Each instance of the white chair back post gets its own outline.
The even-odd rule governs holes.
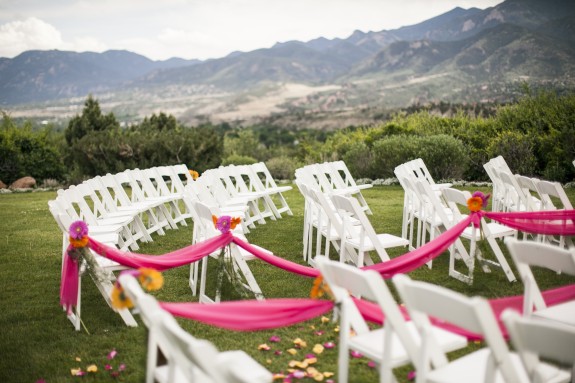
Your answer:
[[[190,169],[184,164],[178,164],[176,165],[171,165],[172,172],[179,178],[184,185],[186,185],[195,181],[190,173]]]
[[[341,256],[341,239],[344,234],[343,223],[341,216],[337,212],[332,202],[325,194],[318,190],[309,189],[309,192],[312,203],[317,208],[318,214],[318,228],[316,242],[316,256],[321,254],[328,258],[330,257],[330,248],[332,244],[334,248]],[[354,252],[351,258],[356,259],[358,254]],[[321,245],[325,237],[325,246]],[[355,219],[352,225],[355,225]],[[309,263],[314,265],[313,261]],[[348,248],[348,251],[353,250]],[[342,261],[341,257],[339,260]]]
[[[505,193],[505,188],[495,168],[496,167],[492,159],[483,165],[483,166],[490,179],[492,183],[492,211],[503,211],[503,204]]]
[[[394,300],[385,282],[380,275],[373,271],[365,271],[340,262],[332,261],[325,257],[318,255],[316,264],[333,294],[340,311],[339,351],[338,364],[339,373],[338,382],[347,382],[348,378],[349,352],[353,350],[360,352],[377,363],[381,382],[388,382],[395,381],[391,369],[407,364],[416,362],[421,341],[416,329],[411,322],[406,322],[398,306]],[[351,297],[354,296],[376,303],[385,315],[385,323],[383,327],[373,329],[368,326]],[[464,337],[450,333],[434,326],[432,330],[439,340],[438,347],[447,352],[466,347],[467,341]],[[351,335],[352,330],[356,335]]]
[[[304,216],[303,239],[302,237],[303,245],[303,258],[306,262],[310,259],[313,252],[313,242],[314,224],[316,224],[318,219],[318,213],[317,206],[313,202],[310,195],[310,190],[307,184],[306,184],[300,179],[295,181],[298,188],[304,199]]]
[[[575,253],[573,249],[564,249],[554,245],[531,241],[521,241],[511,238],[506,240],[506,244],[515,263],[524,285],[524,300],[523,305],[524,315],[529,316],[533,315],[539,318],[560,322],[575,327],[575,301],[568,301],[548,308],[545,303],[539,287],[530,266],[545,268],[560,273],[565,273],[569,275],[575,275]]]
[[[473,381],[482,382],[495,382],[499,373],[505,382],[521,382],[525,381],[524,375],[513,362],[511,356],[488,301],[480,297],[469,298],[453,291],[433,284],[411,280],[406,274],[398,274],[392,279],[422,337],[421,356],[416,366],[417,372],[417,382],[443,382],[457,381],[462,379],[467,382]],[[482,349],[450,362],[444,352],[440,351],[436,341],[430,334],[430,317],[449,322],[466,330],[483,336],[488,348]],[[467,372],[466,376],[460,375]]]
[[[146,193],[151,196],[151,200],[156,200],[164,202],[173,221],[176,225],[176,229],[178,223],[183,226],[187,226],[186,219],[190,217],[181,212],[186,210],[182,194],[175,194],[170,192],[169,188],[165,182],[163,177],[157,172],[155,168],[148,168],[140,171],[142,181],[141,181]]]
[[[417,247],[414,244],[414,229],[417,221],[418,203],[419,199],[414,195],[415,191],[406,182],[409,176],[406,168],[403,164],[398,166],[394,169],[394,173],[404,191],[404,199],[402,217],[402,237],[409,240],[409,249],[413,250]],[[421,225],[418,221],[417,225]]]
[[[385,249],[389,248],[406,246],[410,243],[405,239],[388,233],[377,234],[374,229],[364,211],[356,198],[337,195],[332,195],[331,198],[336,209],[341,216],[342,224],[341,242],[340,252],[341,250],[340,260],[344,261],[353,257],[354,251],[348,251],[349,247],[357,251],[358,259],[351,259],[359,268],[365,264],[373,264],[373,261],[369,255],[369,251],[376,251],[381,261],[386,261],[390,259]]]
[[[472,226],[468,227],[461,235],[462,237],[470,240],[471,244],[469,252],[470,256],[478,259],[482,268],[486,272],[490,272],[489,266],[494,266],[502,269],[510,282],[517,280],[496,240],[498,238],[516,236],[517,231],[508,227],[495,222],[487,223],[485,219],[481,217],[481,228],[483,235]],[[454,222],[458,222],[466,217],[460,213],[459,207],[467,208],[467,201],[472,195],[468,192],[451,188],[447,188],[442,191],[447,202],[453,212]],[[496,258],[496,261],[485,258],[479,249],[477,249],[475,243],[484,239],[487,241]]]
[[[520,356],[531,382],[560,381],[572,381],[574,377],[569,372],[560,370],[550,371],[547,365],[541,363],[540,357],[571,366],[571,372],[575,371],[575,328],[555,323],[523,317],[514,310],[506,309],[501,316],[507,328],[513,345]]]

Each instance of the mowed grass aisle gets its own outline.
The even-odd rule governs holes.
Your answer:
[[[129,328],[106,305],[90,278],[83,278],[82,317],[88,331],[75,332],[59,305],[62,236],[47,207],[47,200],[55,198],[56,192],[0,194],[0,382],[35,382],[43,378],[46,382],[115,381],[110,372],[119,372],[118,380],[126,382],[144,382],[146,350],[146,330],[137,316],[139,328]],[[283,329],[247,333],[231,332],[183,319],[178,320],[184,328],[197,337],[209,339],[221,350],[243,349],[273,372],[287,372],[290,360],[303,360],[315,344],[338,343],[336,324],[318,319]],[[294,215],[260,225],[248,235],[250,242],[262,246],[287,259],[304,264],[302,256],[303,199],[295,187],[286,196]],[[426,266],[411,273],[412,278],[426,280],[471,295],[479,294],[490,298],[523,293],[522,282],[509,283],[500,269],[486,275],[477,266],[473,286],[468,286],[448,276],[448,256],[444,255],[435,260],[431,271]],[[266,297],[308,297],[312,284],[312,279],[292,274],[257,260],[248,263]],[[364,194],[374,213],[370,218],[376,230],[400,234],[403,192],[399,185],[367,189]],[[162,301],[195,301],[188,286],[189,266],[164,272],[165,286],[155,295]],[[190,245],[192,230],[191,224],[178,230],[169,230],[164,237],[154,236],[154,243],[141,245],[140,253],[161,254]],[[377,374],[365,358],[353,358],[350,372],[351,382],[376,382]],[[317,370],[337,373],[337,348],[325,349],[314,366]],[[572,283],[575,279],[542,271],[545,288]],[[84,377],[72,376],[70,370],[79,367],[84,369],[94,363],[99,370]],[[396,372],[401,381],[407,381],[406,376],[412,368],[406,367]],[[292,341],[298,337],[308,345],[297,350]],[[106,357],[114,348],[118,355],[110,361]],[[258,346],[265,343],[271,348],[267,351],[258,350]],[[279,337],[280,342],[269,342],[272,335]],[[402,250],[391,252],[392,257],[401,254]],[[125,370],[117,371],[120,364],[125,364]],[[569,195],[572,201],[575,193],[569,190]],[[113,368],[109,371],[104,368],[107,363]],[[473,343],[467,350],[479,347]],[[289,353],[290,348],[297,351],[295,355]],[[299,381],[311,382],[310,377]]]

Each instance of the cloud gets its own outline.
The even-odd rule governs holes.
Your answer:
[[[60,32],[51,25],[35,17],[30,17],[22,21],[13,21],[0,26],[0,57],[12,57],[26,50],[38,49],[42,50],[60,48],[63,43]]]

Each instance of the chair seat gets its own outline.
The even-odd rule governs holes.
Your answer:
[[[575,327],[575,300],[573,300],[549,307],[545,309],[535,311],[532,315],[536,317],[548,320],[559,322]]]
[[[350,348],[357,350],[367,357],[376,361],[381,361],[383,353],[383,343],[384,329],[381,328],[370,332],[353,337],[350,341]],[[467,338],[447,331],[437,327],[432,327],[432,332],[439,343],[439,347],[446,352],[450,352],[467,346]],[[395,333],[392,338],[391,364],[395,367],[410,362],[410,360],[405,349]],[[415,339],[420,339],[420,335],[413,322],[410,321],[406,323],[407,329]]]
[[[491,237],[497,238],[501,237],[515,234],[516,230],[500,224],[493,222],[487,224],[488,228],[491,233]],[[467,239],[471,239],[472,237],[473,227],[467,227],[462,234],[462,238],[463,237]],[[476,229],[475,232],[475,237],[476,241],[481,240],[481,230]]]
[[[489,359],[490,349],[485,348],[452,361],[447,365],[441,368],[429,372],[427,382],[432,383],[458,383],[462,382],[471,383],[484,383],[485,379],[486,367]],[[544,382],[567,382],[570,378],[570,374],[551,365],[542,362],[540,370],[542,374]],[[529,381],[519,356],[512,352],[510,355],[512,362],[516,367],[516,370],[524,377],[525,381]],[[497,371],[493,383],[505,383],[499,371]]]
[[[221,367],[225,372],[226,382],[231,383],[239,383],[243,382],[256,383],[262,382],[269,383],[272,379],[272,374],[266,369],[242,350],[235,350],[233,351],[227,351],[219,353],[216,365]]]
[[[384,248],[390,248],[404,246],[408,245],[410,243],[407,239],[393,235],[385,233],[386,234],[378,234],[377,236],[380,242]],[[371,240],[365,236],[363,244],[363,251],[370,251],[375,249]],[[359,248],[360,244],[359,238],[350,238],[346,241],[354,247]]]

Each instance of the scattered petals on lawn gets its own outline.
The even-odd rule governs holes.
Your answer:
[[[327,316],[322,316],[321,319],[321,323],[324,324],[330,322],[330,318],[326,317]]]
[[[307,343],[301,339],[299,338],[297,338],[293,340],[294,345],[299,348],[303,348],[307,347]]]
[[[323,345],[325,349],[331,349],[335,347],[335,343],[334,343],[330,341],[330,342],[323,343],[325,344]]]
[[[75,360],[75,361],[80,362],[81,362],[81,358],[80,357],[76,357]]]
[[[363,356],[362,354],[354,350],[352,350],[351,352],[350,350],[350,355],[354,358],[362,358]]]
[[[297,349],[291,348],[287,350],[286,350],[289,354],[294,355],[299,351],[295,350]]]
[[[265,344],[261,344],[258,346],[258,350],[263,351],[268,351],[272,348],[270,346],[264,343]]]
[[[321,345],[321,344],[317,344],[313,347],[312,351],[316,354],[321,354],[324,350],[324,346]]]
[[[375,362],[370,360],[371,361],[368,361],[367,365],[369,366],[367,367],[374,368],[376,367],[376,363]]]
[[[416,371],[410,371],[407,375],[407,379],[411,381],[412,379],[413,381],[416,377]]]
[[[274,336],[276,335],[272,336],[269,339],[270,342],[277,343],[281,341],[281,338],[278,336]]]
[[[90,364],[92,365],[87,366],[86,371],[89,372],[94,373],[98,371],[98,369],[96,365],[94,364]]]

